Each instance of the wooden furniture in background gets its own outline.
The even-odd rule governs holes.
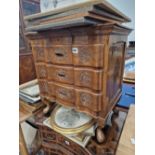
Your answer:
[[[20,0],[19,3],[19,83],[21,84],[27,82],[36,78],[36,73],[35,69],[34,64],[31,48],[29,43],[25,35],[25,26],[24,19],[23,21],[24,16],[29,15],[40,12],[39,0]]]
[[[29,155],[28,151],[24,137],[21,125],[21,123],[25,121],[29,118],[33,116],[33,114],[31,110],[31,109],[24,108],[24,105],[22,105],[27,103],[19,102],[19,146],[21,155]]]
[[[121,134],[124,124],[127,114],[126,112],[118,111],[117,112],[113,114],[111,118],[112,124],[111,126],[105,126],[103,130],[106,132],[106,139],[104,143],[100,144],[98,144],[95,138],[92,138],[90,142],[87,146],[87,147],[89,151],[93,155],[115,155],[116,150],[117,148],[118,142],[120,138]]]
[[[22,84],[31,80],[35,79],[36,77],[36,73],[34,63],[33,57],[32,53],[21,53],[19,56],[19,77],[20,75],[19,79],[20,79],[19,83]]]
[[[118,143],[123,127],[126,117],[127,113],[119,111],[118,113],[114,113],[111,118],[112,122],[112,126],[106,125],[103,130],[106,132],[106,136],[105,137],[106,139],[104,143],[102,144],[97,143],[96,139],[97,138],[93,137],[92,138],[86,146],[85,148],[82,147],[77,144],[63,135],[55,131],[48,127],[43,124],[43,121],[47,119],[49,117],[44,116],[43,112],[38,113],[34,118],[35,120],[35,124],[39,129],[39,133],[41,138],[42,148],[43,152],[47,155],[52,155],[50,154],[59,155],[102,155],[107,154],[114,155],[117,147]],[[55,107],[53,104],[53,108]]]
[[[43,121],[47,119],[49,117],[44,116],[44,114],[40,112],[39,114],[34,117],[35,119],[35,123],[39,130],[40,137],[41,139],[42,149],[45,155],[52,155],[50,154],[59,155],[92,155],[88,152],[87,148],[85,149],[80,146],[74,142],[70,140],[63,135],[60,135],[62,134],[56,132],[50,128],[44,125],[43,122]],[[55,107],[54,105],[53,108]]]
[[[24,139],[24,136],[22,130],[20,122],[19,124],[19,146],[21,155],[29,155],[26,145],[26,143]],[[26,117],[28,116],[25,116],[25,119],[29,118],[31,116]]]
[[[95,137],[91,139],[86,148],[83,148],[79,146],[79,145],[60,134],[51,129],[47,127],[43,124],[43,121],[47,119],[46,115],[45,117],[42,111],[41,110],[34,115],[34,123],[31,124],[34,124],[39,129],[39,133],[42,147],[41,148],[46,155],[51,155],[52,153],[56,155],[61,155],[66,153],[66,155],[96,155],[109,154],[114,155],[117,147],[118,143],[123,127],[126,117],[127,113],[119,111],[118,113],[114,113],[111,119],[112,121],[112,126],[110,126],[106,125],[103,130],[106,132],[106,139],[104,143],[102,144],[98,144]],[[28,155],[24,152],[26,152],[26,147],[25,143],[24,138],[20,138],[22,139],[20,142],[20,147],[22,155]],[[26,120],[27,119],[32,116],[31,114],[21,120],[21,122]],[[22,131],[20,128],[20,137],[22,137]],[[53,108],[55,107],[54,105]]]
[[[117,150],[116,155],[134,155],[135,153],[135,144],[132,144],[132,138],[134,141],[135,137],[135,106],[133,105],[131,105],[129,110],[128,114],[124,127],[119,143]]]
[[[129,44],[126,51],[126,55],[125,58],[126,60],[131,58],[135,57],[135,41],[129,41]]]
[[[24,103],[26,102],[20,100],[19,103],[19,143],[20,151],[21,155],[29,155],[28,152],[26,144],[23,133],[21,126],[21,122],[22,123],[28,119],[35,115],[44,108],[44,104],[41,102],[34,106],[28,105],[28,103]]]
[[[40,110],[41,112],[44,107],[44,104],[41,102],[34,106],[28,105],[28,103],[24,103],[26,102],[20,100],[19,103],[19,143],[20,151],[21,155],[28,155],[28,151],[26,145],[26,143],[24,139],[23,132],[21,127],[21,123],[22,123],[31,117],[36,115]]]
[[[21,100],[19,100],[19,141],[20,153],[23,155],[28,155],[28,152],[24,138],[23,133],[21,126],[21,122],[22,123],[28,119],[29,118],[35,115],[40,111],[42,111],[42,110],[45,106],[41,101],[33,105],[31,105]],[[30,85],[36,81],[35,79],[34,81],[32,81],[25,83],[21,85],[20,84],[20,88],[23,88],[25,86]]]
[[[57,133],[51,129],[45,126],[40,126],[40,129],[39,129],[41,133],[42,144],[42,148],[43,148],[45,154],[48,155],[54,154],[59,155],[90,155],[90,154],[87,149],[87,148],[84,149],[74,142],[65,137],[58,133]]]

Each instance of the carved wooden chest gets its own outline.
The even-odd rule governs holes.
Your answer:
[[[115,104],[119,98],[121,94],[121,90],[122,80],[124,65],[124,59],[126,43],[127,36],[130,30],[124,27],[118,25],[114,25],[110,24],[105,26],[85,26],[65,29],[44,31],[37,34],[31,37],[31,42],[39,84],[40,88],[41,96],[43,100],[48,99],[46,100],[55,101],[62,105],[75,108],[77,110],[82,111],[98,119],[103,123],[104,120]]]
[[[29,36],[31,43],[36,69],[40,89],[40,93],[43,103],[51,102],[55,102],[61,105],[74,108],[75,110],[86,113],[96,119],[96,122],[98,127],[96,133],[97,139],[100,143],[104,141],[105,137],[104,133],[102,131],[109,114],[119,99],[121,95],[122,84],[124,65],[124,61],[126,45],[127,36],[131,30],[125,27],[119,25],[113,24],[105,24],[107,25],[93,26],[82,26],[51,30],[39,31],[33,35]]]

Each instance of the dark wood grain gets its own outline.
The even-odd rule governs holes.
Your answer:
[[[34,13],[38,13],[40,10],[39,4],[40,4],[39,0],[20,0],[19,3],[19,84],[21,84],[32,80],[36,78],[36,73],[34,65],[34,62],[31,49],[30,44],[26,36],[25,35],[25,24],[24,17],[25,15],[29,15]]]
[[[36,73],[34,64],[34,60],[32,54],[33,53],[26,54],[28,53],[23,54],[25,53],[19,55],[19,79],[20,79],[19,83],[21,84],[32,80],[36,78]]]

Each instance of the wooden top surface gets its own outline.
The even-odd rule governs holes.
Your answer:
[[[64,12],[75,9],[82,7],[96,5],[98,5],[104,9],[105,9],[125,19],[128,21],[131,21],[131,19],[129,18],[121,12],[114,7],[108,2],[106,0],[102,1],[104,0],[89,0],[91,1],[84,2],[77,4],[75,4],[61,8],[59,8],[49,11],[43,13],[39,13],[31,15],[24,17],[25,20],[31,20],[44,17],[51,15],[52,15]]]
[[[122,133],[118,146],[117,150],[116,155],[134,155],[135,153],[135,145],[131,143],[131,140],[132,138],[135,139],[135,106],[133,105],[131,105],[129,110],[127,118],[125,123],[124,128],[122,132]]]

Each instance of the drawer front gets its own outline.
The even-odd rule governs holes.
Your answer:
[[[90,155],[88,152],[84,151],[84,149],[77,147],[76,146],[76,150],[75,153],[76,151],[78,155]]]
[[[41,134],[42,139],[45,141],[50,143],[51,142],[57,142],[57,133],[52,130],[49,128],[45,126],[41,126],[43,127],[39,129]]]
[[[61,136],[58,136],[58,143],[62,144],[62,145],[68,149],[73,152],[76,152],[77,154],[78,155],[87,155],[89,154],[77,144],[69,140],[65,137]]]
[[[42,145],[43,153],[43,155],[62,155],[63,154],[59,154],[56,152],[58,151],[54,149],[50,149],[44,145]]]
[[[75,45],[76,46],[72,46],[73,57],[73,61],[75,66],[80,66],[97,67],[103,67],[103,58],[104,46],[102,45],[85,45],[81,46]]]
[[[79,89],[75,89],[76,95],[76,105],[80,110],[80,108],[89,109],[91,111],[97,112],[101,111],[102,98],[102,94],[100,93],[94,93],[90,91]]]
[[[35,46],[33,47],[32,45],[32,50],[35,61],[36,62],[44,62],[45,61],[45,57],[44,48],[43,47]]]
[[[71,46],[54,46],[52,47],[46,47],[46,56],[47,54],[46,58],[47,60],[45,61],[55,64],[72,64],[72,55]]]
[[[73,75],[74,77],[73,67],[65,67],[54,65],[49,65],[47,66],[48,74],[48,78],[49,80],[53,80],[55,81],[64,83],[68,84],[72,84],[74,83],[74,79]]]
[[[45,63],[37,63],[36,66],[37,77],[40,79],[44,79],[47,78],[47,74],[46,65]]]
[[[57,137],[55,133],[54,135],[54,133],[50,131],[51,132],[44,131],[46,132],[42,131],[42,136],[43,140],[47,141],[48,142],[54,142],[52,141],[56,142],[57,141]]]
[[[56,101],[65,105],[72,106],[74,105],[75,99],[75,92],[73,87],[65,86],[59,84],[55,84],[55,91],[56,97]]]
[[[74,70],[75,84],[76,86],[80,86],[88,88],[95,90],[101,90],[102,88],[102,77],[103,71],[101,70],[89,69],[79,68],[75,68]]]

